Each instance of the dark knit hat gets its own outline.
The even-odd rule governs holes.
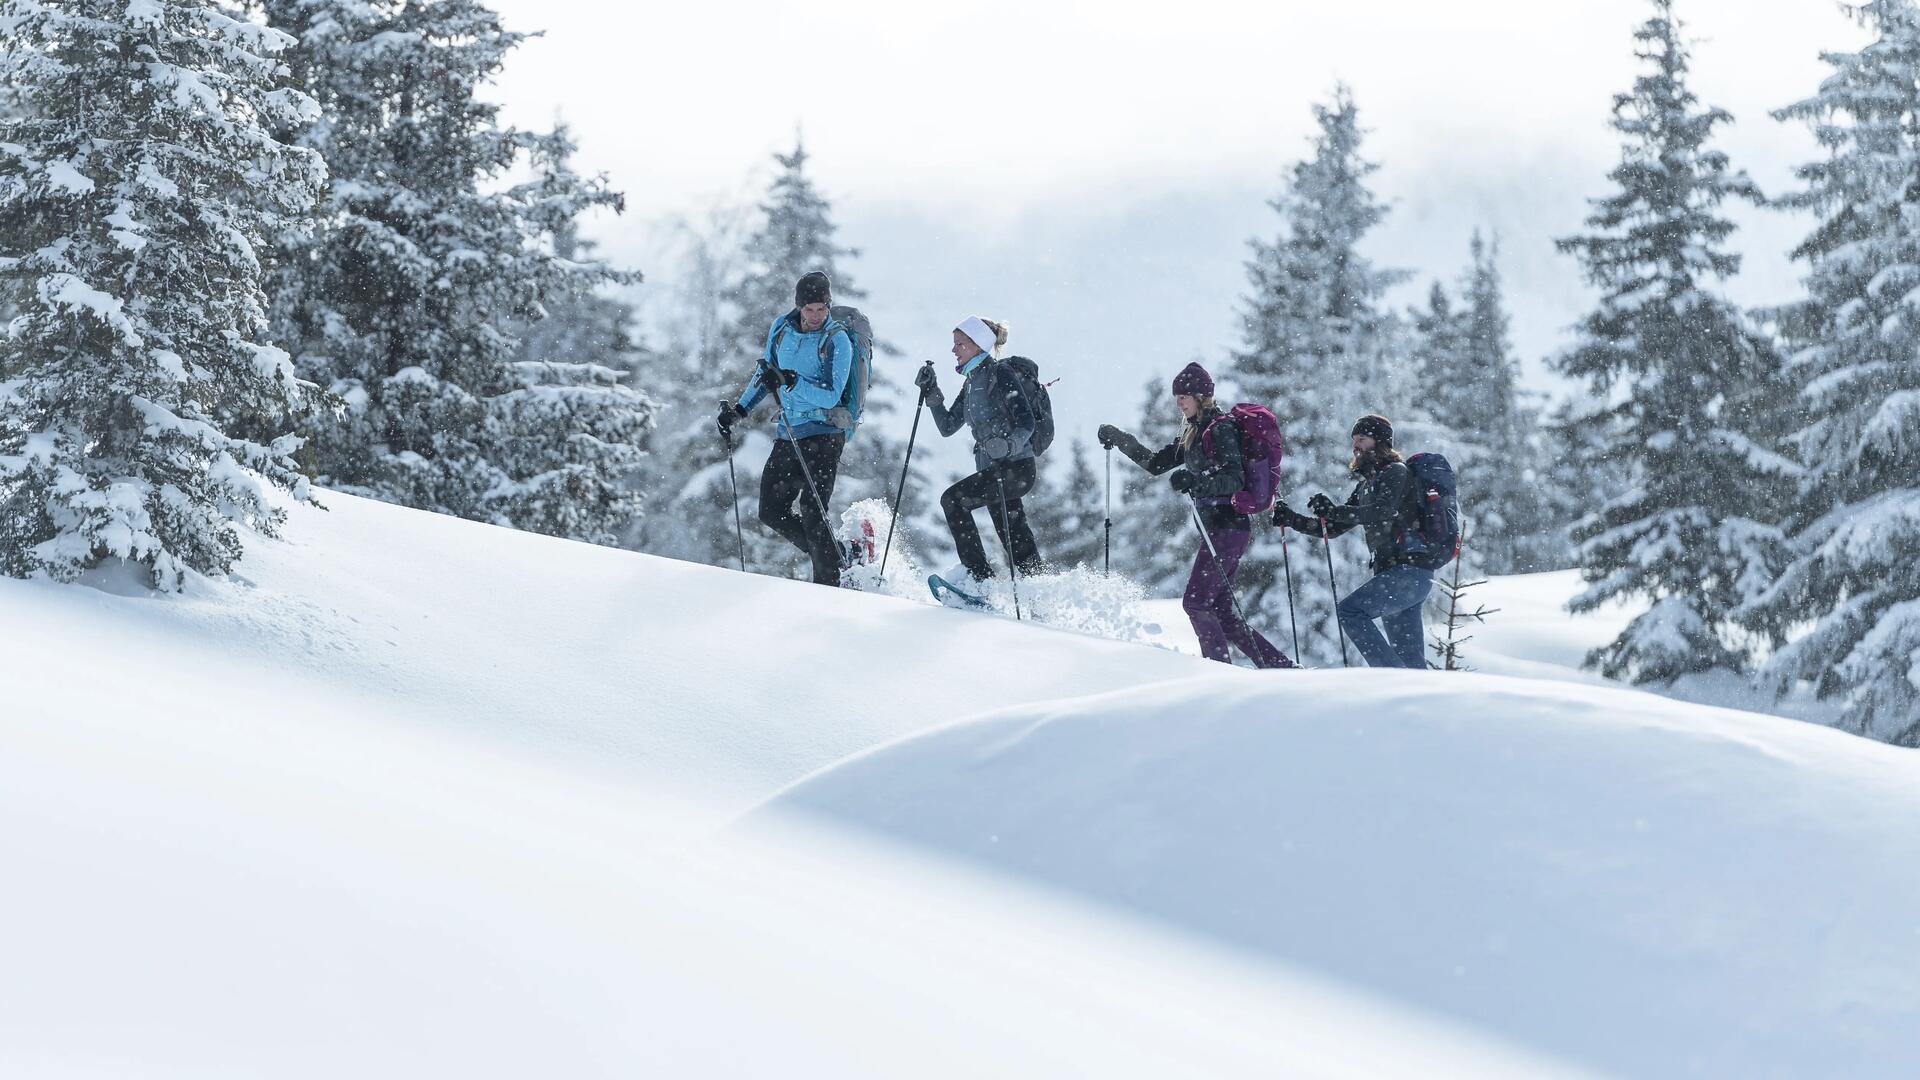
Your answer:
[[[802,276],[797,283],[795,293],[795,303],[798,308],[814,303],[822,303],[831,304],[831,286],[827,275],[821,271],[812,271]]]
[[[1350,433],[1353,437],[1363,435],[1373,439],[1380,447],[1391,447],[1393,440],[1393,431],[1391,423],[1385,417],[1375,414],[1370,414],[1357,420]]]
[[[1176,395],[1207,396],[1214,392],[1214,382],[1206,370],[1197,361],[1189,364],[1178,373],[1172,381],[1172,393]]]

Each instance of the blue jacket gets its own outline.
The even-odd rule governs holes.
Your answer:
[[[769,329],[761,363],[771,362],[782,369],[794,372],[800,377],[793,387],[783,390],[784,412],[776,424],[777,439],[797,439],[826,434],[843,434],[846,430],[829,422],[828,413],[840,404],[853,368],[854,350],[850,334],[843,325],[829,319],[817,332],[802,333],[797,309],[774,320]],[[758,382],[758,366],[737,401],[741,409],[751,411],[768,392]],[[823,338],[827,343],[829,358],[821,357]]]
[[[966,380],[950,410],[938,395],[929,395],[928,408],[942,436],[953,436],[963,424],[969,427],[975,440],[974,453],[976,469],[983,472],[998,466],[1035,458],[1031,443],[1037,422],[1016,374],[1004,364],[983,355],[966,367]]]

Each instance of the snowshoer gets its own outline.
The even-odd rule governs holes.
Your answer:
[[[854,365],[855,349],[849,329],[831,320],[831,284],[825,272],[812,271],[799,278],[795,291],[795,308],[772,322],[760,363],[735,404],[722,404],[718,422],[724,435],[766,395],[773,394],[780,409],[774,445],[761,475],[760,522],[808,555],[815,584],[839,585],[842,554],[827,513],[848,431],[834,421]]]
[[[1231,497],[1245,485],[1245,463],[1239,429],[1213,401],[1214,381],[1199,363],[1190,363],[1172,380],[1171,391],[1186,424],[1178,438],[1156,452],[1150,452],[1132,435],[1112,425],[1102,425],[1097,433],[1101,446],[1115,448],[1153,476],[1177,469],[1168,480],[1175,491],[1193,498],[1205,536],[1198,545],[1182,603],[1206,658],[1231,664],[1230,642],[1259,668],[1290,668],[1298,665],[1242,619],[1232,591],[1239,564],[1249,549],[1252,535],[1250,517],[1234,507]]]
[[[1315,494],[1307,505],[1311,516],[1299,514],[1283,502],[1275,507],[1273,525],[1317,536],[1336,536],[1361,526],[1371,555],[1372,577],[1336,603],[1336,617],[1347,638],[1353,641],[1371,667],[1426,668],[1422,607],[1433,587],[1434,571],[1410,563],[1400,537],[1412,509],[1413,476],[1393,444],[1393,427],[1385,417],[1370,414],[1359,419],[1351,430],[1353,456],[1349,467],[1357,485],[1345,504],[1336,504],[1324,493]]]
[[[951,409],[946,404],[931,364],[921,367],[915,383],[925,392],[928,411],[942,437],[950,437],[966,425],[974,438],[975,473],[955,483],[939,499],[961,563],[976,581],[986,581],[996,574],[983,548],[973,515],[978,508],[987,507],[997,533],[1020,574],[1040,573],[1042,562],[1021,501],[1035,483],[1037,472],[1032,440],[1036,429],[1035,414],[1014,372],[996,358],[1007,339],[1007,328],[1002,324],[971,315],[954,328],[952,353],[964,382]]]

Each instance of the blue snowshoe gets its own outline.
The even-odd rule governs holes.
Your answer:
[[[992,606],[988,601],[978,595],[962,590],[938,574],[928,576],[928,585],[936,601],[948,607],[986,611],[992,611]]]

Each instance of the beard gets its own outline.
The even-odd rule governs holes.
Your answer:
[[[1373,450],[1354,454],[1350,460],[1349,467],[1350,473],[1356,477],[1369,475],[1394,460],[1392,448],[1376,446]]]

